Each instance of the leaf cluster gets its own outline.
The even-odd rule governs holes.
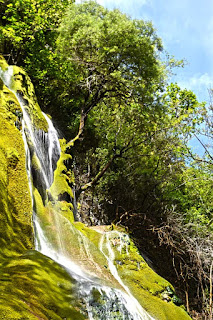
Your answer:
[[[104,99],[108,99],[115,98],[116,103],[128,103],[133,100],[141,104],[150,98],[154,90],[159,90],[163,83],[164,75],[163,68],[158,58],[158,52],[162,50],[161,41],[157,36],[151,23],[140,20],[133,20],[128,17],[117,10],[110,11],[92,1],[78,5],[72,5],[66,15],[59,29],[60,34],[57,41],[59,53],[63,58],[66,64],[67,70],[66,76],[73,90],[77,92],[81,107],[87,112]],[[70,70],[75,70],[71,74],[75,73],[75,77],[70,78]]]

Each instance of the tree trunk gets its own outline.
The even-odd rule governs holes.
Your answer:
[[[87,112],[86,114],[82,108],[81,113],[79,126],[78,133],[75,138],[69,141],[66,146],[67,149],[74,145],[75,141],[79,140],[79,139],[82,134],[84,130],[86,120],[87,116]]]
[[[80,187],[76,192],[76,199],[78,199],[78,198],[82,192],[95,185],[96,185],[103,176],[105,173],[109,168],[116,158],[120,157],[120,155],[114,155],[108,162],[94,178],[92,181]]]

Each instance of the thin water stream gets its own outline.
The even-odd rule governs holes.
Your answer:
[[[35,232],[35,242],[36,250],[49,257],[64,267],[78,283],[78,294],[86,306],[89,320],[94,320],[154,320],[141,306],[138,302],[132,295],[128,287],[124,284],[120,278],[114,263],[114,255],[110,239],[112,234],[108,233],[104,233],[101,239],[100,246],[100,250],[106,259],[110,270],[115,279],[124,290],[119,290],[102,285],[89,275],[82,271],[78,264],[69,259],[64,253],[64,244],[61,235],[60,224],[56,225],[55,228],[59,238],[59,248],[55,248],[47,239],[45,232],[42,228],[35,211],[33,216]],[[33,182],[31,158],[32,156],[32,148],[40,164],[40,183],[45,193],[52,184],[57,161],[59,159],[61,150],[57,132],[54,127],[50,119],[44,113],[43,115],[48,124],[48,132],[38,131],[33,127],[30,116],[20,96],[16,94],[13,90],[12,84],[13,68],[10,67],[4,72],[0,69],[0,76],[5,84],[16,96],[22,109],[23,114],[22,127],[22,132],[26,153],[26,166],[31,193],[33,199]],[[81,242],[88,257],[90,256],[89,247],[88,247],[83,235],[82,236]],[[97,291],[99,295],[98,301],[93,298],[97,295]]]

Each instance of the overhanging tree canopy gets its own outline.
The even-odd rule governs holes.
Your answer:
[[[158,54],[162,49],[161,41],[157,36],[151,23],[140,20],[132,20],[117,10],[110,11],[104,8],[93,1],[78,5],[71,5],[60,28],[60,34],[57,42],[59,51],[65,61],[67,78],[70,86],[69,90],[72,97],[73,91],[77,97],[78,108],[81,109],[81,122],[79,130],[80,135],[84,126],[84,122],[90,110],[103,100],[105,101],[114,98],[114,103],[129,105],[134,102],[140,104],[142,108],[147,109],[153,108],[149,111],[155,112],[156,104],[152,103],[157,99],[157,94],[164,84],[165,71],[158,58]]]
[[[57,42],[58,51],[64,61],[61,68],[67,80],[65,91],[70,98],[70,115],[74,110],[81,115],[77,136],[68,143],[68,148],[82,135],[85,125],[85,121],[90,113],[90,119],[93,123],[95,133],[101,143],[98,153],[102,159],[101,169],[96,175],[93,181],[82,187],[81,190],[96,183],[103,175],[115,159],[136,154],[143,156],[143,150],[154,145],[159,145],[159,141],[164,140],[165,151],[161,144],[161,155],[166,154],[169,162],[175,161],[181,151],[182,145],[178,135],[182,134],[178,128],[182,130],[186,137],[191,129],[189,119],[196,115],[199,105],[196,99],[190,92],[184,91],[174,85],[166,90],[166,82],[167,72],[164,64],[159,57],[163,47],[151,23],[140,20],[134,20],[117,10],[110,11],[99,5],[94,0],[80,5],[71,5],[60,27]],[[158,163],[158,154],[153,163]],[[140,160],[136,165],[140,168]]]

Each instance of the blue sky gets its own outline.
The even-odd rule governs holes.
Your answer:
[[[173,79],[182,87],[193,90],[200,101],[209,101],[208,89],[213,86],[213,0],[207,0],[200,1],[196,0],[118,0],[97,0],[98,3],[110,9],[117,8],[134,18],[147,20],[151,20],[163,42],[164,47],[169,54],[173,55],[178,59],[184,59],[188,62],[183,69],[181,68],[176,70],[176,75]],[[83,0],[77,0],[76,3],[79,3]]]

